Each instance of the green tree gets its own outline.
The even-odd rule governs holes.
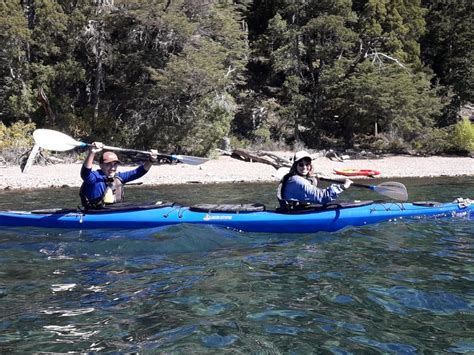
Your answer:
[[[86,139],[90,136],[117,144],[204,153],[213,148],[230,129],[240,137],[260,142],[282,138],[289,144],[301,141],[310,147],[324,146],[326,142],[352,144],[356,135],[373,134],[375,123],[384,134],[396,135],[415,146],[424,130],[437,134],[432,127],[434,116],[440,126],[456,122],[458,106],[472,100],[472,3],[439,1],[375,0],[238,0],[234,1],[206,0],[100,0],[34,0],[4,1],[0,2],[0,119],[8,125],[20,120],[60,129]],[[449,104],[444,115],[440,116],[440,97]],[[420,57],[420,36],[423,36],[423,55]],[[431,66],[437,77],[431,77]]]
[[[381,69],[366,61],[358,66],[358,71],[344,80],[333,80],[343,75],[344,67],[342,63],[327,72],[323,80],[327,91],[327,98],[325,108],[326,124],[336,136],[343,136],[347,144],[351,142],[355,134],[373,134],[376,123],[381,131],[399,137],[405,141],[416,141],[423,133],[426,128],[433,126],[433,118],[440,110],[442,105],[425,74],[421,73],[415,75],[395,64],[387,65]]]
[[[255,86],[254,90],[262,93],[261,103],[270,102],[268,96],[278,99],[280,120],[286,123],[276,125],[274,132],[281,132],[281,126],[286,125],[286,131],[291,132],[288,141],[300,139],[300,129],[312,122],[319,119],[319,114],[321,110],[322,89],[319,83],[320,77],[326,68],[330,68],[339,57],[347,54],[356,39],[355,34],[350,28],[350,23],[356,20],[351,8],[351,2],[343,0],[337,1],[319,1],[299,2],[287,1],[271,2],[271,12],[264,12],[263,6],[258,8],[269,17],[266,30],[253,45],[253,61],[260,64],[254,68],[262,72],[262,66],[268,74],[264,85]],[[254,104],[258,107],[259,103]]]
[[[358,15],[358,22],[353,26],[358,33],[358,46],[353,48],[352,53],[338,59],[334,66],[325,72],[322,82],[323,109],[320,120],[311,125],[313,133],[308,136],[319,138],[324,134],[336,137],[343,137],[346,146],[352,146],[355,134],[373,134],[376,123],[383,132],[395,135],[406,141],[416,140],[421,133],[423,127],[432,127],[433,117],[439,113],[442,106],[436,92],[431,86],[428,71],[422,70],[418,40],[424,32],[423,10],[419,1],[412,2],[400,1],[371,0],[354,2],[354,8]]]
[[[28,28],[28,22],[24,15],[23,10],[19,2],[7,1],[0,1],[0,44],[1,48],[0,65],[0,119],[8,123],[10,123],[19,118],[28,121],[32,108],[32,98],[31,91],[27,84],[28,76],[27,74],[29,45],[31,38],[31,32]]]
[[[358,20],[355,29],[359,35],[360,41],[360,49],[359,58],[369,58],[376,61],[395,62],[414,65],[419,69],[421,64],[419,39],[425,32],[426,26],[424,18],[425,11],[421,5],[421,0],[412,1],[396,0],[354,0],[354,8],[358,16]]]
[[[125,139],[134,141],[141,146],[156,146],[166,150],[186,150],[194,152],[204,153],[216,145],[221,138],[227,134],[236,109],[232,95],[237,95],[237,87],[245,81],[245,66],[248,54],[245,29],[241,26],[239,13],[233,4],[210,3],[206,6],[196,8],[185,2],[180,6],[173,2],[163,12],[163,6],[147,13],[136,10],[132,15],[135,21],[125,30],[136,35],[126,43],[133,45],[131,50],[123,52],[120,56],[114,56],[114,67],[113,72],[117,74],[117,65],[121,66],[121,76],[131,75],[130,80],[125,80],[124,90],[132,95],[121,105],[125,107],[120,121],[128,135]],[[131,60],[135,62],[135,66],[127,65]],[[127,83],[135,85],[129,88]]]
[[[442,94],[449,103],[437,123],[441,126],[449,125],[459,120],[459,108],[469,102],[474,102],[474,31],[471,20],[474,16],[473,5],[471,1],[423,1],[428,10],[427,21],[428,31],[422,41],[424,62],[433,68],[437,78],[446,89]]]

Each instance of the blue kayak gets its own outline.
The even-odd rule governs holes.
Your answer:
[[[213,225],[246,232],[287,233],[312,233],[322,231],[336,231],[348,226],[361,226],[391,220],[406,218],[466,216],[470,219],[474,214],[474,203],[467,199],[458,199],[452,203],[420,202],[405,203],[397,202],[378,202],[368,201],[345,203],[335,203],[318,206],[310,206],[304,209],[290,212],[274,210],[266,210],[264,206],[259,204],[239,205],[199,205],[187,207],[172,203],[165,203],[137,206],[119,205],[95,211],[65,210],[66,209],[28,211],[0,211],[0,227],[27,227],[81,229],[133,229],[163,227],[180,224]]]

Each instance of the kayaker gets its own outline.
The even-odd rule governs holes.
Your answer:
[[[83,181],[80,191],[81,203],[85,209],[102,209],[105,205],[123,201],[123,185],[131,181],[138,179],[146,174],[157,159],[157,151],[151,149],[148,161],[133,170],[122,172],[117,172],[117,166],[121,163],[116,154],[109,151],[104,152],[99,161],[100,169],[93,171],[92,168],[95,155],[103,149],[104,145],[100,142],[95,142],[90,145],[88,154],[81,168],[80,174]]]
[[[294,154],[293,164],[288,174],[283,177],[279,185],[277,195],[281,208],[288,209],[293,209],[310,204],[326,204],[335,200],[339,194],[351,186],[352,182],[350,179],[346,179],[340,184],[333,184],[324,189],[317,187],[318,181],[314,174],[311,156],[305,151],[299,151]]]

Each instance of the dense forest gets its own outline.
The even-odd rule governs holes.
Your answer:
[[[464,0],[98,0],[0,0],[0,149],[21,143],[35,127],[56,129],[85,140],[101,140],[110,144],[207,155],[227,136],[234,146],[332,148],[366,148],[389,151],[418,151],[436,154],[474,150],[474,129],[472,123],[460,116],[460,108],[473,102],[474,56],[473,4]]]

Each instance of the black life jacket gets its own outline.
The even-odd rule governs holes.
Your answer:
[[[280,207],[280,209],[285,210],[294,210],[305,209],[312,204],[306,201],[301,201],[287,200],[283,199],[283,193],[286,186],[287,182],[291,176],[296,175],[289,173],[283,177],[278,186],[277,191],[277,197]],[[312,177],[304,177],[309,181],[310,181],[312,185],[317,186],[318,182],[316,177],[310,176]]]
[[[106,183],[106,188],[103,195],[97,198],[93,199],[89,199],[85,196],[84,189],[84,182],[81,186],[79,193],[81,200],[82,206],[86,209],[102,209],[107,205],[123,201],[124,197],[124,185],[122,181],[117,175],[112,178],[107,178]]]

